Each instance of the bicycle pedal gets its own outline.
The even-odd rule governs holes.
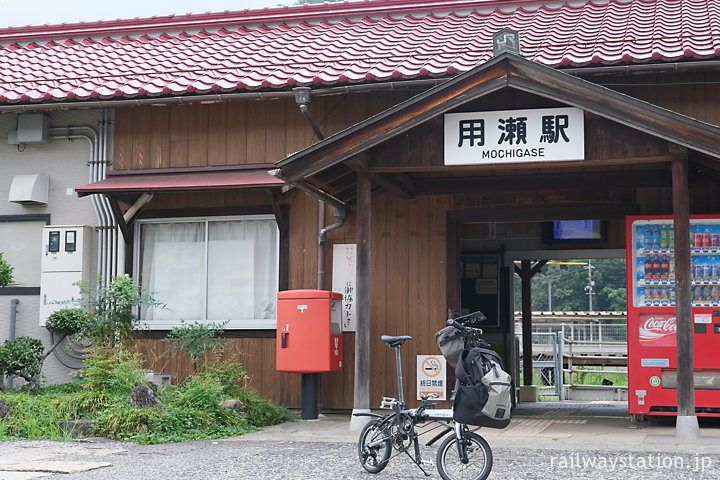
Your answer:
[[[394,408],[394,406],[398,403],[396,399],[395,398],[387,397],[382,397],[381,406],[380,404],[380,409],[386,409],[390,410]]]
[[[420,461],[420,466],[425,467],[435,467],[435,462],[432,460],[426,460],[424,459]]]

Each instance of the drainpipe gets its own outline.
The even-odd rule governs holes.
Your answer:
[[[8,340],[14,340],[16,337],[16,328],[17,306],[19,302],[19,299],[14,298],[10,300],[10,320]],[[6,388],[12,389],[13,385],[14,375],[9,374],[6,378]]]
[[[311,88],[307,87],[297,87],[292,89],[295,97],[295,100],[299,107],[302,114],[313,130],[317,139],[321,141],[326,137],[324,137],[309,111],[309,105],[311,102]]]
[[[327,233],[343,226],[346,218],[346,212],[344,207],[333,207],[333,213],[336,219],[335,223],[329,226],[325,226],[325,212],[326,206],[324,201],[319,201],[319,210],[318,214],[319,218],[318,255],[318,289],[323,291],[324,287],[325,274],[324,270],[325,264],[325,246]]]

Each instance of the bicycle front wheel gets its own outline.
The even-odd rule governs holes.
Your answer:
[[[460,457],[457,443],[457,439],[454,434],[447,438],[441,445],[437,453],[437,467],[441,477],[445,480],[484,480],[489,476],[492,466],[492,453],[489,445],[481,436],[471,432],[464,432],[462,441],[466,451],[468,460],[467,464],[462,463]]]
[[[379,420],[375,420],[366,424],[361,432],[358,443],[358,452],[360,461],[364,469],[371,473],[377,473],[383,470],[387,466],[392,448],[392,439],[387,424]]]

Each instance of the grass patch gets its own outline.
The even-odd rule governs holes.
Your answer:
[[[228,382],[229,376],[212,371],[200,374],[179,385],[154,388],[161,405],[155,408],[134,408],[128,403],[134,384],[142,377],[141,362],[137,355],[118,350],[98,350],[92,354],[86,363],[87,368],[79,373],[74,383],[46,387],[36,390],[0,392],[12,414],[0,423],[0,440],[34,439],[69,440],[68,436],[60,427],[60,421],[86,419],[93,420],[94,426],[90,434],[133,443],[150,444],[221,438],[238,435],[269,425],[298,419],[288,410],[262,398],[250,388]],[[220,402],[231,399],[236,401],[237,409],[221,406]]]

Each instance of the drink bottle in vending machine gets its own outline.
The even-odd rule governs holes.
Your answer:
[[[674,238],[673,218],[669,216],[634,216],[626,218],[627,292],[628,311],[627,328],[628,356],[628,405],[630,415],[677,415],[677,339]],[[696,415],[701,416],[720,416],[720,356],[716,352],[720,351],[720,216],[690,217],[690,252],[691,314],[693,325],[693,345]]]

